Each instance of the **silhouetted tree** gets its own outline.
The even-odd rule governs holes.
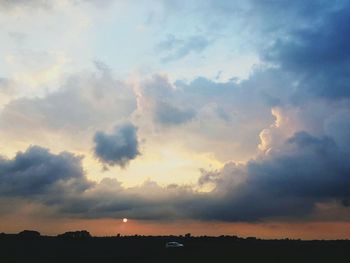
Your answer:
[[[66,238],[77,239],[86,238],[90,238],[91,236],[89,232],[85,230],[81,230],[83,231],[72,231],[66,232],[57,236],[57,237]]]
[[[36,238],[41,236],[40,232],[32,230],[24,230],[20,232],[19,231],[18,236],[26,238]]]

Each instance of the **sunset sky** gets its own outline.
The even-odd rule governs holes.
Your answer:
[[[56,234],[71,230],[86,229],[95,235],[138,234],[174,234],[217,235],[228,234],[246,236],[307,238],[350,238],[350,2],[339,0],[178,0],[0,0],[0,232],[18,232],[24,229],[36,229],[45,234]]]

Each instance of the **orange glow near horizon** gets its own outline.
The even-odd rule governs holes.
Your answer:
[[[255,223],[235,223],[213,222],[185,221],[181,220],[177,221],[167,222],[128,220],[126,224],[123,219],[91,219],[87,220],[77,219],[62,219],[60,220],[28,221],[24,222],[19,220],[15,221],[2,220],[3,223],[0,228],[0,232],[12,233],[16,233],[26,229],[31,229],[40,231],[44,235],[56,235],[67,231],[82,230],[86,230],[95,236],[114,236],[118,234],[125,235],[183,235],[190,232],[193,236],[209,235],[207,236],[233,235],[244,237],[253,236],[266,239],[280,238],[305,239],[350,239],[350,222],[306,222],[308,223],[296,222],[291,223],[283,222]]]

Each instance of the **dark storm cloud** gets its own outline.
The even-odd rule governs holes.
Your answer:
[[[197,185],[202,186],[209,183],[214,185],[214,190],[206,193],[196,192],[189,186],[170,185],[169,187],[163,187],[152,181],[147,181],[140,186],[125,188],[115,179],[105,178],[99,183],[89,182],[85,176],[79,158],[69,153],[53,154],[40,147],[31,147],[27,151],[18,153],[13,159],[0,159],[0,194],[5,197],[20,197],[54,207],[59,214],[84,218],[96,218],[129,216],[138,219],[174,219],[181,218],[207,220],[236,221],[254,221],[272,218],[306,218],[315,212],[317,203],[327,203],[335,201],[346,210],[350,196],[350,165],[348,161],[350,157],[350,151],[339,148],[331,137],[316,137],[304,132],[299,132],[286,141],[282,149],[256,160],[252,160],[245,165],[229,163],[220,171],[208,172],[203,171]]]
[[[31,196],[38,196],[47,195],[43,199],[50,198],[50,193],[62,195],[62,191],[82,191],[90,187],[91,183],[86,180],[81,164],[81,157],[65,152],[56,155],[49,152],[47,149],[36,146],[32,146],[24,152],[18,152],[13,159],[0,158],[0,195],[7,196],[20,196],[24,197]]]
[[[110,133],[110,134],[100,131],[95,134],[94,139],[95,145],[94,152],[97,158],[103,163],[110,165],[118,165],[122,167],[128,164],[129,161],[134,159],[140,154],[139,149],[137,134],[137,127],[132,124],[129,123],[115,127],[114,132]]]
[[[306,94],[316,96],[328,98],[350,97],[350,80],[349,76],[350,68],[350,48],[348,43],[350,42],[350,31],[349,27],[350,19],[350,4],[341,8],[337,9],[327,13],[320,19],[316,25],[310,26],[301,26],[290,31],[284,36],[278,38],[273,46],[262,53],[262,57],[267,61],[272,62],[280,66],[282,70],[291,72],[296,74],[295,78],[299,82],[298,87],[298,99],[306,95]]]
[[[239,168],[235,166],[225,168],[219,173],[204,173],[200,179],[201,184],[211,182],[217,186],[213,193],[213,198],[218,197],[217,205],[200,216],[205,218],[232,221],[251,221],[280,216],[292,218],[296,216],[308,216],[313,212],[317,203],[327,202],[336,200],[340,203],[350,197],[350,165],[348,161],[350,157],[350,151],[345,152],[339,148],[331,138],[327,137],[318,138],[304,132],[298,132],[286,142],[284,151],[278,151],[261,160],[252,160],[245,166]],[[240,183],[232,183],[232,180],[238,180]]]
[[[55,210],[58,215],[71,216],[85,218],[96,218],[129,216],[140,219],[156,219],[185,218],[191,214],[192,210],[188,208],[199,202],[200,195],[195,196],[190,187],[173,185],[168,188],[163,188],[154,182],[148,181],[137,187],[125,188],[115,179],[105,178],[99,183],[93,183],[87,179],[81,165],[81,157],[65,152],[58,154],[52,154],[47,149],[36,146],[32,146],[23,152],[18,152],[13,159],[0,158],[0,195],[14,205],[19,204],[23,205],[23,201],[41,204]]]

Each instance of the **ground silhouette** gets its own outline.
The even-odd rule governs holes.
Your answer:
[[[151,262],[155,263],[160,262],[164,263],[173,262],[255,262],[277,262],[281,263],[296,262],[350,262],[350,240],[338,240],[326,241],[318,240],[308,241],[284,239],[280,240],[264,240],[253,237],[243,238],[232,236],[208,237],[209,236],[194,237],[189,234],[182,236],[136,236],[93,237],[85,230],[64,233],[55,237],[41,235],[36,231],[24,231],[18,234],[0,234],[0,247],[1,251],[0,262],[34,262],[38,263],[43,262],[53,263],[58,262],[97,262],[101,263],[108,262]],[[176,241],[184,244],[184,248],[165,248],[165,242]]]

